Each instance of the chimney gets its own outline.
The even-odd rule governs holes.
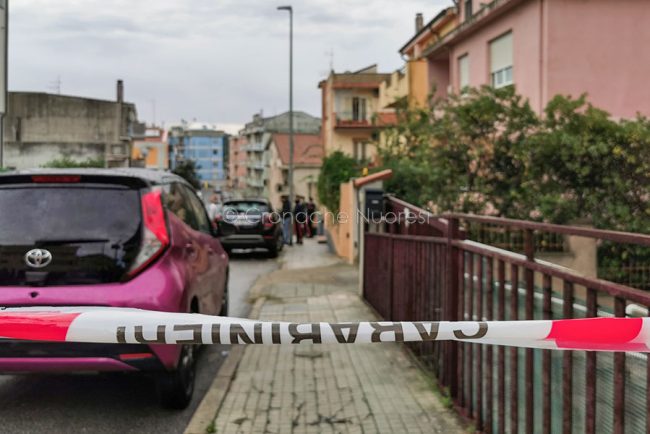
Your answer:
[[[422,29],[424,25],[423,21],[423,17],[422,13],[418,13],[416,14],[415,23],[415,27],[416,33],[419,33]]]
[[[117,80],[117,101],[118,103],[122,103],[124,100],[124,91],[123,80],[119,79],[121,80]]]

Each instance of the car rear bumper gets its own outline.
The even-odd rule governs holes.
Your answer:
[[[171,254],[168,250],[158,261],[132,280],[123,283],[46,287],[34,287],[26,286],[12,287],[0,285],[0,305],[9,307],[40,306],[102,306],[138,308],[146,310],[177,312],[186,312],[188,303],[184,298],[184,277]],[[148,363],[132,361],[123,362],[118,353],[104,344],[104,349],[83,353],[73,351],[62,354],[57,352],[69,349],[66,343],[48,344],[44,342],[30,343],[42,347],[38,353],[17,352],[19,347],[7,345],[8,340],[0,340],[0,359],[15,359],[6,365],[21,362],[17,359],[45,358],[60,359],[76,358],[111,359],[134,367],[138,370],[149,370]],[[154,344],[142,347],[146,350],[135,350],[134,345],[126,349],[124,353],[134,352],[139,353],[149,352],[154,354],[153,359],[157,365],[163,364],[166,369],[173,369],[176,365],[180,352],[180,345],[171,345]],[[109,361],[110,366],[119,365]],[[59,345],[55,349],[48,345]],[[37,365],[45,363],[43,359]]]
[[[269,235],[249,235],[237,234],[223,237],[219,240],[224,247],[237,248],[268,247],[274,245],[275,241],[275,236],[271,234]]]
[[[160,360],[148,345],[119,344],[100,344],[55,342],[38,342],[11,340],[0,340],[0,372],[122,372],[145,371],[159,371],[165,369]]]

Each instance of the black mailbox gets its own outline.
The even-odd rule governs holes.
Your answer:
[[[384,194],[383,190],[377,189],[365,189],[365,216],[367,219],[378,220],[383,216],[384,210],[384,203],[383,198]]]

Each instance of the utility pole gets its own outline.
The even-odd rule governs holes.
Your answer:
[[[4,168],[4,126],[7,109],[7,102],[8,94],[7,90],[8,62],[8,37],[9,15],[9,0],[0,0],[0,27],[0,45],[1,55],[4,63],[0,69],[1,78],[0,79],[0,169]]]
[[[290,21],[289,56],[289,166],[288,171],[289,197],[290,205],[294,205],[294,185],[293,181],[294,157],[294,140],[293,117],[293,13],[292,6],[279,6],[277,10],[285,10],[289,12]],[[292,240],[293,232],[293,225],[290,225],[289,236]]]

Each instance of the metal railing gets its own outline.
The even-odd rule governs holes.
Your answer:
[[[633,311],[646,315],[650,306],[650,294],[640,290],[592,277],[535,258],[537,234],[546,233],[569,235],[650,246],[650,235],[645,235],[450,213],[443,221],[438,221],[438,234],[413,235],[405,233],[414,227],[387,223],[381,229],[388,233],[365,232],[364,244],[364,297],[386,320],[502,320],[574,318],[604,316],[622,317]],[[614,433],[650,431],[650,363],[644,353],[605,353],[522,349],[467,343],[445,342],[429,342],[410,345],[414,353],[431,369],[459,412],[474,420],[478,432],[616,432]],[[523,254],[472,241],[470,231],[461,236],[461,227],[471,223],[498,226],[514,231],[524,231]],[[388,208],[418,208],[392,198]]]
[[[341,111],[336,111],[336,126],[341,127],[369,127],[373,125],[372,113],[368,112],[364,113],[363,112]]]

